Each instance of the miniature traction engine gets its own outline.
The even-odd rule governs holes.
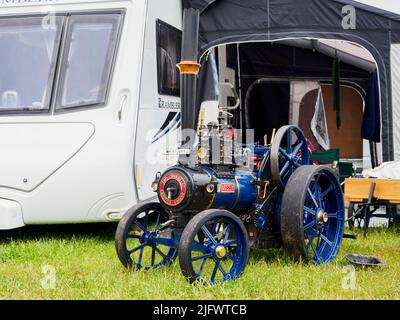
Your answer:
[[[338,253],[343,238],[344,222],[344,203],[341,187],[335,173],[328,167],[310,165],[307,141],[301,129],[295,126],[285,126],[278,130],[271,144],[266,145],[238,143],[235,130],[229,125],[230,112],[240,104],[240,100],[235,107],[219,107],[218,123],[201,124],[196,136],[184,137],[178,164],[157,175],[152,187],[157,193],[159,202],[145,202],[132,207],[120,221],[116,234],[116,247],[118,256],[124,266],[142,271],[169,265],[177,256],[183,275],[191,282],[216,283],[237,278],[243,271],[247,263],[250,248],[260,249],[284,247],[291,258],[321,264],[331,262]],[[181,76],[182,129],[197,129],[198,111],[196,107],[196,85],[197,73],[200,67],[197,62],[198,51],[197,44],[193,39],[198,39],[199,11],[186,8],[184,16],[184,25],[182,61],[179,65]]]

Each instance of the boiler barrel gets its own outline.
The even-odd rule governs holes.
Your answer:
[[[251,172],[245,171],[237,171],[233,179],[231,177],[227,178],[223,178],[217,177],[216,173],[212,169],[208,168],[207,171],[215,177],[216,185],[217,189],[212,203],[211,208],[216,209],[226,209],[235,212],[239,212],[251,208],[257,200],[259,190],[257,185],[253,183],[255,178]]]

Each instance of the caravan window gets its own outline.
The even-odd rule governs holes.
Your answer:
[[[182,32],[179,30],[159,20],[157,22],[157,46],[158,76],[158,88],[159,94],[162,94],[175,96],[179,96],[180,92],[180,76],[179,71],[176,66],[180,61],[181,57],[181,52]]]
[[[54,74],[60,40],[63,17],[56,17],[53,24],[44,23],[45,17],[4,18],[0,19],[0,113],[32,112],[49,111],[51,92],[54,79]]]
[[[97,15],[79,15],[71,16],[66,37],[66,45],[61,72],[60,87],[59,85],[57,109],[67,109],[105,104],[110,78],[112,66],[117,44],[118,33],[121,15],[119,14],[99,14]]]

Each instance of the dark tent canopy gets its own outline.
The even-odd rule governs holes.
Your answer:
[[[397,115],[399,106],[392,106],[392,76],[391,54],[393,45],[400,43],[400,16],[350,0],[218,0],[183,0],[184,8],[192,7],[201,10],[199,47],[201,56],[211,48],[223,44],[268,41],[275,41],[285,39],[302,39],[306,38],[319,39],[342,40],[351,42],[360,45],[370,52],[376,61],[379,77],[381,112],[381,133],[383,161],[395,160],[395,147],[400,141],[395,141],[394,128],[397,124],[393,117],[393,107]],[[354,24],[346,24],[347,18],[352,8],[355,13]],[[396,77],[400,78],[400,74]]]
[[[236,74],[239,75],[237,67],[240,63],[240,85],[239,91],[243,104],[242,122],[239,114],[235,113],[235,117],[232,123],[235,127],[241,127],[245,129],[254,129],[256,141],[262,142],[265,134],[271,137],[273,129],[289,123],[289,114],[294,111],[281,106],[289,106],[294,89],[290,85],[292,81],[312,81],[322,84],[330,84],[332,80],[332,69],[334,58],[312,50],[282,44],[278,42],[256,42],[241,44],[238,49],[236,45],[227,45],[228,59],[228,67],[236,70]],[[342,85],[350,86],[365,98],[372,76],[372,70],[365,70],[346,63],[343,60],[340,64],[340,81]],[[362,137],[369,140],[375,131],[371,123],[377,120],[378,137],[374,141],[378,142],[380,138],[380,116],[375,117],[367,111],[364,118],[368,120],[368,126],[372,131]]]

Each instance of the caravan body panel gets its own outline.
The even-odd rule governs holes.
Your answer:
[[[9,229],[31,224],[53,224],[110,221],[119,219],[124,212],[139,200],[135,175],[136,161],[145,164],[143,148],[146,133],[166,120],[151,103],[152,111],[139,115],[139,110],[143,110],[141,95],[144,91],[153,96],[151,101],[158,101],[156,86],[157,74],[155,53],[151,54],[143,49],[146,43],[148,51],[157,49],[151,45],[156,39],[153,23],[147,20],[148,14],[161,19],[171,10],[171,4],[164,1],[150,1],[158,3],[156,14],[149,13],[149,0],[136,0],[104,1],[100,0],[76,1],[61,0],[57,1],[36,1],[28,4],[17,1],[2,5],[0,17],[0,41],[14,41],[12,35],[4,25],[8,19],[30,17],[32,25],[24,25],[16,31],[22,33],[23,41],[15,44],[35,53],[37,64],[45,61],[42,51],[47,48],[49,68],[54,67],[53,82],[40,97],[36,95],[31,111],[24,103],[34,89],[24,90],[17,86],[15,79],[6,77],[6,82],[0,83],[0,150],[4,154],[0,161],[0,229]],[[51,55],[50,37],[38,36],[34,41],[27,35],[38,30],[35,25],[37,17],[42,17],[42,25],[44,29],[55,24],[60,28],[59,39],[53,47],[54,55]],[[32,67],[31,72],[25,68],[25,61],[19,62],[20,68],[11,63],[15,74],[27,77],[36,72],[34,63],[27,59]],[[0,61],[12,55],[12,51],[3,50]],[[38,73],[37,78],[30,88],[38,88],[41,78]],[[94,88],[89,87],[96,77],[103,80]],[[172,11],[181,10],[181,3],[177,0]],[[39,41],[47,41],[45,46],[38,46]],[[178,17],[179,22],[170,21],[178,26],[182,17]],[[79,65],[79,58],[87,63]],[[148,76],[148,72],[155,72],[154,76]],[[92,50],[87,44],[93,41]],[[101,63],[102,69],[95,68]],[[47,101],[50,107],[45,110]],[[156,165],[151,170],[156,171]]]

